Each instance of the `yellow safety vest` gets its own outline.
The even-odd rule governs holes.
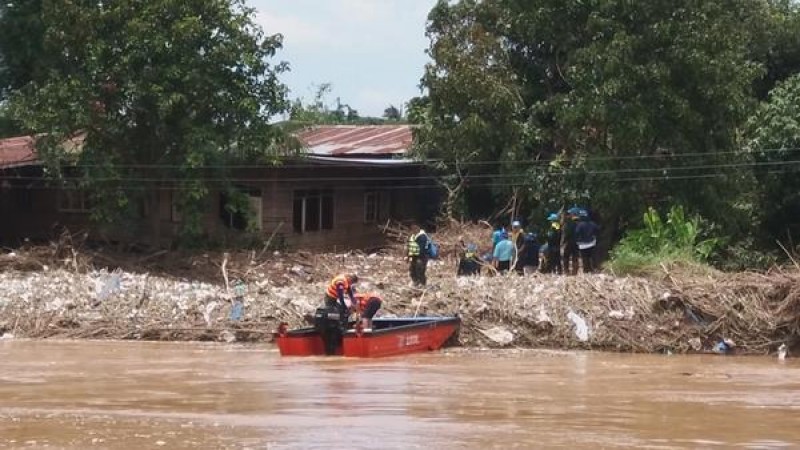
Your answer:
[[[415,235],[410,235],[408,243],[408,256],[411,257],[420,256],[421,249],[416,241],[417,238],[425,232],[421,231]]]

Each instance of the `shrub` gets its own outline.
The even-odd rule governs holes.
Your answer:
[[[626,235],[612,251],[608,266],[615,274],[644,274],[662,266],[685,265],[692,266],[705,265],[714,252],[718,249],[722,241],[718,238],[703,238],[702,233],[702,219],[698,216],[688,217],[681,206],[675,206],[670,209],[664,221],[654,208],[650,207],[643,217],[643,228],[628,231]]]

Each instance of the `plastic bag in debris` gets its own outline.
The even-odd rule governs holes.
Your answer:
[[[588,326],[583,318],[576,314],[574,311],[570,310],[567,315],[568,319],[572,321],[575,327],[575,333],[577,337],[580,341],[584,342],[588,341],[589,337],[589,331]]]
[[[244,305],[242,297],[238,297],[233,300],[229,318],[232,321],[240,321],[242,318],[244,310]]]
[[[104,301],[114,294],[121,290],[121,271],[116,270],[107,277],[99,279],[97,283],[97,301],[101,302]]]

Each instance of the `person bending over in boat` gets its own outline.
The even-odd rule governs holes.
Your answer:
[[[341,315],[342,320],[346,320],[346,318],[349,314],[350,305],[356,304],[355,297],[355,285],[358,281],[358,276],[354,274],[341,274],[334,277],[330,282],[326,290],[325,301],[326,308],[333,310],[337,310]],[[349,300],[349,305],[345,298],[346,295]]]
[[[382,300],[379,295],[372,293],[368,293],[364,294],[356,294],[355,297],[356,301],[350,311],[357,313],[360,318],[362,326],[366,331],[372,329],[372,319],[380,308],[382,304]]]

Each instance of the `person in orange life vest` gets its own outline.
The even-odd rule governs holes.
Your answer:
[[[330,309],[337,308],[342,316],[346,316],[349,309],[349,305],[354,305],[356,303],[354,297],[355,293],[355,289],[354,285],[358,282],[358,276],[354,274],[341,274],[334,277],[330,282],[326,290],[325,301],[326,307]],[[350,302],[349,304],[345,301],[345,294],[349,298]]]
[[[371,293],[367,293],[365,294],[356,294],[355,296],[356,302],[351,309],[352,311],[357,313],[360,318],[363,328],[368,330],[372,328],[372,320],[376,313],[380,308],[383,300],[377,294]]]

